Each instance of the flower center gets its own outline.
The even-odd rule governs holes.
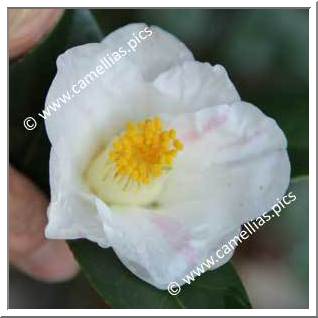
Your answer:
[[[90,162],[85,172],[84,177],[87,184],[96,195],[108,204],[125,204],[146,205],[155,202],[163,188],[167,176],[173,165],[174,160],[178,152],[183,149],[183,144],[177,139],[175,129],[163,130],[163,125],[160,118],[153,118],[137,123],[128,123],[126,129],[118,136],[112,139],[107,147],[103,148]]]
[[[112,149],[109,154],[109,159],[116,164],[116,177],[126,177],[130,180],[135,181],[140,184],[148,184],[153,180],[161,176],[164,171],[172,167],[174,159],[179,151],[183,149],[183,144],[177,139],[175,130],[164,131],[162,127],[162,123],[160,118],[148,119],[139,123],[133,123],[129,122],[126,129],[118,139],[114,141]]]

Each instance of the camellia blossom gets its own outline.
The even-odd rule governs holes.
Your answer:
[[[100,43],[92,43],[73,48],[58,57],[56,76],[49,90],[46,103],[56,99],[81,78],[95,69],[97,63],[106,54],[116,51],[145,28],[152,35],[138,45],[136,51],[124,56],[86,89],[46,119],[47,132],[52,145],[50,160],[51,201],[48,211],[47,239],[72,239],[85,238],[97,243],[103,248],[112,247],[120,259],[135,275],[160,289],[166,289],[171,280],[183,284],[182,278],[240,232],[241,224],[260,216],[271,208],[286,191],[290,177],[290,164],[286,149],[287,143],[285,136],[275,121],[251,104],[243,102],[223,67],[195,61],[191,52],[175,37],[157,27],[148,27],[143,24],[131,24],[117,30],[109,35]],[[232,256],[233,251],[218,261],[218,266],[225,264]]]

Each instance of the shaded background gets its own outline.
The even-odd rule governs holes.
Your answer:
[[[49,143],[42,123],[33,133],[27,133],[22,124],[24,118],[38,112],[43,108],[45,96],[55,73],[55,58],[66,49],[74,45],[98,40],[93,31],[105,36],[119,27],[132,22],[142,22],[159,26],[176,36],[189,47],[198,61],[222,64],[227,70],[242,99],[254,104],[276,120],[287,136],[289,153],[292,166],[292,176],[297,178],[291,187],[297,197],[296,203],[282,214],[281,218],[273,220],[262,228],[251,238],[240,246],[234,256],[234,261],[250,297],[254,308],[308,308],[308,177],[308,160],[309,156],[308,119],[309,115],[308,98],[308,50],[309,46],[308,31],[308,9],[231,9],[227,10],[211,9],[145,9],[103,10],[68,10],[52,34],[27,56],[10,64],[10,106],[9,113],[10,129],[9,133],[10,163],[28,175],[43,189],[48,193],[48,165]],[[10,308],[108,308],[90,287],[82,275],[67,283],[51,285],[37,282],[10,268]],[[35,76],[24,81],[23,76],[27,71]],[[21,110],[21,105],[26,99],[30,102]],[[35,97],[34,88],[39,92]],[[24,94],[23,90],[30,92]]]

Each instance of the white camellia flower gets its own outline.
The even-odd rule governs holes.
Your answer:
[[[175,37],[157,27],[148,27],[143,24],[130,24],[108,35],[101,43],[92,43],[69,49],[57,59],[57,73],[47,96],[46,105],[62,96],[65,91],[81,79],[91,72],[105,55],[124,47],[130,39],[146,30],[148,37],[139,43],[135,51],[128,53],[85,89],[49,117],[46,121],[47,132],[52,145],[50,163],[51,202],[48,211],[47,237],[53,239],[72,239],[85,238],[98,243],[102,248],[112,247],[120,259],[135,275],[160,289],[166,289],[169,282],[174,281],[183,284],[182,278],[240,232],[241,225],[269,210],[286,191],[290,176],[290,165],[286,149],[287,145],[285,136],[274,120],[263,114],[257,107],[242,101],[223,66],[196,62],[190,51]],[[232,257],[231,252],[218,262],[219,267]]]

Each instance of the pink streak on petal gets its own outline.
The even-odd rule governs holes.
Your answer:
[[[162,233],[164,237],[168,242],[178,253],[182,253],[185,257],[188,263],[192,265],[196,264],[196,252],[194,248],[190,244],[191,240],[191,236],[189,232],[183,227],[181,223],[171,218],[164,216],[156,215],[152,215],[152,221],[159,229]]]
[[[187,143],[189,142],[193,142],[197,141],[203,137],[205,135],[214,131],[224,124],[227,120],[227,116],[226,114],[222,114],[219,116],[210,118],[207,122],[203,127],[202,132],[198,132],[197,130],[191,130],[180,136],[181,140]]]

